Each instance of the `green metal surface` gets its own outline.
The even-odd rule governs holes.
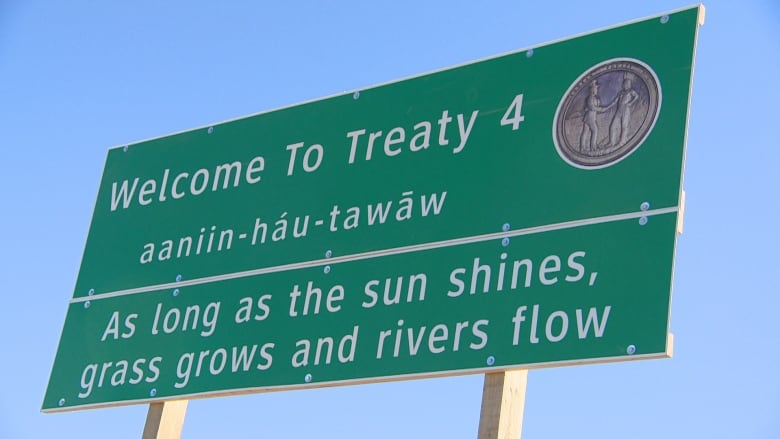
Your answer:
[[[697,14],[694,8],[547,45],[401,81],[110,150],[76,286],[42,409],[62,410],[181,397],[449,373],[463,373],[512,367],[663,356],[666,349],[672,271]],[[658,82],[657,120],[649,111],[633,148],[617,160],[589,169],[568,162],[556,148],[554,127],[558,106],[583,104],[575,84],[596,67],[630,58],[651,69]],[[616,131],[617,104],[598,117],[606,130]],[[319,312],[315,312],[316,293],[303,316],[308,284],[322,290]],[[318,340],[333,337],[333,355],[316,358]],[[400,280],[399,304],[384,305],[382,297],[387,279],[390,297]],[[573,105],[567,107],[577,131],[585,119]],[[302,340],[313,342],[307,363],[303,365]],[[295,309],[291,309],[291,292],[296,284],[302,292]],[[378,302],[374,307],[366,285],[374,279]],[[255,347],[254,358],[246,363],[234,357]],[[597,79],[603,89],[625,72]],[[633,113],[653,106],[638,99]],[[602,133],[601,150],[609,148],[608,133]],[[474,281],[475,293],[471,295],[472,272],[483,265]],[[367,160],[369,136],[376,141]],[[302,141],[291,166],[291,150]],[[409,298],[410,278],[418,281]],[[602,96],[604,104],[620,96]],[[182,327],[189,306],[188,327]]]

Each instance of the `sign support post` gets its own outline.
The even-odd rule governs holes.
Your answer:
[[[520,439],[521,433],[527,382],[527,369],[521,369],[485,374],[479,427],[478,434],[478,439]]]
[[[146,421],[141,439],[180,439],[187,407],[188,400],[176,400],[149,404]]]

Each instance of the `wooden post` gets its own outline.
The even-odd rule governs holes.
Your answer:
[[[479,426],[478,439],[520,439],[527,381],[527,370],[516,370],[485,374],[480,420]]]
[[[146,422],[143,432],[142,439],[176,439],[180,438],[185,417],[188,400],[176,400],[149,404]]]

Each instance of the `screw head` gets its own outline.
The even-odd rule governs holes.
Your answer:
[[[213,127],[209,127],[207,131],[209,133],[207,134],[212,134],[214,130],[214,128]]]
[[[526,57],[529,58],[533,56],[534,54],[534,50],[532,49],[530,49],[526,51]]]
[[[506,237],[502,239],[501,244],[505,247],[509,245],[510,241],[511,240],[507,237]]]
[[[647,224],[648,222],[648,218],[645,216],[644,216],[639,219],[639,224],[643,226]]]
[[[88,291],[88,295],[91,296],[95,294],[95,290],[94,289],[91,289]]]
[[[174,289],[172,293],[173,296],[176,297],[180,294],[180,290],[177,288],[178,289]]]
[[[636,353],[636,346],[634,345],[629,345],[626,350],[626,352],[628,355],[632,355]]]
[[[641,203],[640,208],[642,211],[646,211],[649,210],[650,206],[650,203],[645,201],[646,202]]]
[[[326,265],[323,270],[325,274],[326,274],[330,273],[331,269],[332,268],[328,265]]]
[[[130,147],[126,145],[124,146],[123,147],[123,151],[126,152],[127,152],[129,148]]]
[[[331,258],[333,253],[332,252],[331,250],[327,250],[325,253],[325,257],[327,258]]]
[[[308,373],[307,373],[304,378],[304,380],[306,383],[310,383],[311,382],[313,378],[312,374]]]
[[[669,15],[663,15],[660,20],[660,21],[662,24],[666,24],[669,20]]]
[[[360,92],[359,91],[355,91],[353,94],[353,99],[358,100],[360,96]]]
[[[85,301],[84,304],[84,308],[87,309],[91,306],[91,305],[90,301]]]
[[[486,360],[486,364],[489,366],[493,366],[494,365],[496,360],[494,356],[488,356]]]
[[[505,232],[510,230],[511,229],[511,225],[508,223],[504,223],[502,226],[502,231],[504,231]]]
[[[60,407],[64,406],[65,402],[66,402],[65,398],[61,398],[58,402],[58,406],[60,406]]]
[[[150,395],[151,397],[155,397],[157,395],[157,391],[156,388],[152,388],[150,391]]]
[[[183,275],[179,274],[175,277],[176,282],[180,282],[182,280],[182,276]]]

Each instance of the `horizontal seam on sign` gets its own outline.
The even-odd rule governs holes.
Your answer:
[[[329,258],[261,268],[168,283],[85,296],[71,299],[70,303],[76,303],[182,287],[191,286],[285,271],[329,265],[433,249],[442,248],[506,238],[529,235],[546,232],[638,218],[673,213],[679,210],[678,206],[578,220],[486,234],[434,242],[380,250]]]

